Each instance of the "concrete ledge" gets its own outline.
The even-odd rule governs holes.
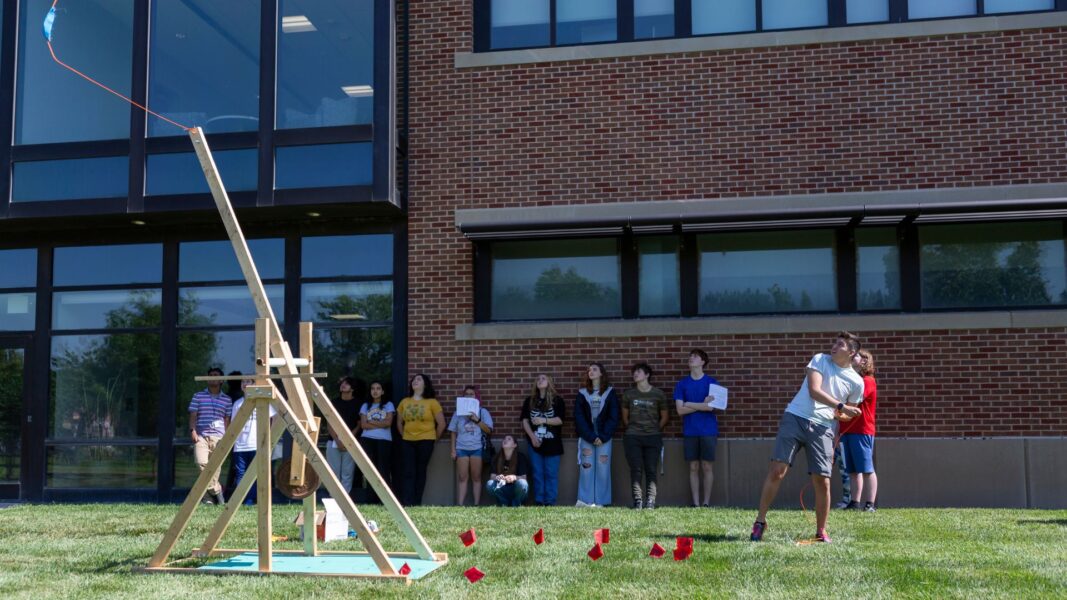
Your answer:
[[[744,317],[718,317],[593,321],[531,322],[477,324],[463,324],[455,326],[455,341],[497,341],[543,339],[751,334],[819,333],[845,330],[863,332],[888,331],[1014,329],[1052,327],[1067,327],[1067,309],[1053,310],[968,312],[896,314],[804,315],[779,315]]]
[[[1047,438],[990,438],[972,439],[916,438],[878,438],[876,444],[876,465],[879,476],[879,504],[883,507],[982,507],[1067,509],[1067,437]],[[723,439],[718,442],[712,500],[715,505],[756,508],[773,447],[773,439]],[[687,506],[690,502],[688,466],[683,457],[682,439],[665,439],[664,461],[658,485],[661,506]],[[455,497],[455,472],[447,442],[440,442],[433,453],[424,500],[426,504],[452,505]],[[800,493],[809,480],[804,452],[800,452],[781,486],[774,507],[798,509]],[[559,506],[574,505],[577,485],[577,441],[565,439],[560,471]],[[623,507],[630,505],[630,477],[620,438],[615,439],[612,456],[612,481],[613,505]],[[840,479],[836,469],[831,484],[833,502],[840,500]],[[814,493],[807,489],[804,500],[810,507]],[[530,452],[523,443],[522,452]],[[490,502],[483,494],[483,504]]]
[[[814,210],[824,213],[862,215],[872,212],[905,214],[933,210],[979,210],[983,207],[1019,203],[1061,205],[1067,203],[1067,183],[1000,186],[984,186],[891,191],[760,196],[740,198],[710,198],[683,200],[655,200],[508,208],[456,210],[454,214],[455,226],[460,229],[471,228],[568,226],[577,223],[625,223],[649,221],[676,222],[692,222],[704,220],[778,217],[782,218]]]
[[[470,52],[455,53],[454,64],[457,69],[584,60],[771,47],[849,42],[889,39],[1061,27],[1067,25],[1067,13],[1061,11],[1032,14],[963,18],[786,31],[752,33],[630,42],[474,53]]]

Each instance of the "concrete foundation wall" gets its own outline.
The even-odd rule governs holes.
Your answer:
[[[1049,438],[922,439],[876,438],[876,467],[879,477],[878,503],[882,507],[985,507],[1067,509],[1067,437]],[[718,443],[712,499],[713,505],[756,508],[773,445],[770,439],[723,439]],[[689,505],[688,465],[683,458],[681,439],[666,439],[664,461],[658,485],[660,506]],[[439,444],[432,457],[424,500],[427,504],[448,505],[454,504],[455,473],[446,442]],[[798,508],[801,490],[808,481],[806,461],[801,451],[780,489],[775,506],[781,508]],[[569,505],[575,502],[577,485],[576,441],[567,440],[560,470],[559,505]],[[630,478],[620,439],[615,441],[612,459],[613,505],[628,506],[630,502]],[[834,502],[840,498],[841,482],[835,469],[832,487]],[[813,503],[813,491],[807,488],[804,496],[807,507]]]

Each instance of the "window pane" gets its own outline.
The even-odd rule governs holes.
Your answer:
[[[556,0],[556,17],[557,23],[556,44],[579,44],[615,40],[617,36],[616,11],[616,0]]]
[[[321,381],[328,391],[333,383],[343,376],[355,376],[367,382],[377,380],[383,383],[388,391],[392,378],[392,349],[393,330],[389,327],[373,328],[316,328],[314,340],[315,371],[327,372],[329,379]],[[400,399],[395,397],[390,399],[395,403]]]
[[[36,249],[30,248],[27,249],[0,250],[0,287],[30,287],[36,285],[37,253]]]
[[[1030,223],[933,226],[920,227],[922,299],[923,308],[1019,306],[1035,306],[1067,303],[1067,289],[1063,229],[1059,222]]]
[[[89,439],[100,440],[157,436],[159,395],[160,345],[159,334],[144,334],[53,336],[51,346],[51,372],[53,380],[50,408],[49,431],[52,437],[59,439]]]
[[[47,450],[47,465],[46,488],[155,488],[157,477],[157,446],[49,446]]]
[[[674,36],[674,0],[635,0],[634,7],[634,39],[647,39]]]
[[[0,293],[0,332],[7,331],[20,331],[31,330],[35,329],[36,293],[18,293],[4,294]]]
[[[198,282],[240,280],[244,279],[231,242],[225,241],[188,242],[180,244],[179,257],[179,282]],[[246,241],[261,279],[279,279],[284,277],[284,239],[254,239]]]
[[[664,237],[638,238],[639,257],[639,312],[641,316],[666,315],[676,315],[680,313],[679,261],[678,254],[679,250],[678,237]]]
[[[13,164],[13,179],[12,202],[21,202],[108,198],[119,198],[128,196],[129,158],[115,157],[19,162]]]
[[[133,244],[129,245],[66,247],[56,248],[54,254],[54,271],[53,278],[55,286],[96,285],[161,282],[162,278],[162,246],[158,244]]]
[[[282,147],[276,148],[276,164],[275,185],[276,189],[306,188],[361,185],[371,185],[373,167],[372,144],[368,142],[302,146]]]
[[[161,292],[157,290],[102,290],[98,291],[56,292],[53,297],[53,329],[104,329],[148,327],[158,327],[161,323]]]
[[[15,144],[33,144],[128,138],[130,134],[130,106],[58,65],[52,59],[41,34],[42,21],[52,4],[51,0],[22,0],[20,13],[15,133]],[[92,77],[126,96],[130,96],[132,64],[132,28],[133,0],[82,0],[62,3],[55,25],[53,46],[59,58],[79,67],[90,67]]]
[[[1045,10],[1053,10],[1055,7],[1055,0],[985,0],[984,7],[985,14],[992,14],[1014,12]]]
[[[393,243],[391,234],[370,234],[366,235],[305,237],[302,241],[302,276],[306,278],[317,277],[379,276],[391,275],[393,271]]]
[[[617,240],[613,239],[592,239],[588,240],[565,240],[495,243],[492,248],[492,318],[497,320],[611,317],[621,316],[620,263]]]
[[[175,431],[176,438],[189,439],[188,414],[188,407],[193,394],[206,388],[206,382],[195,382],[194,377],[206,374],[210,367],[219,367],[226,373],[237,370],[246,373],[254,372],[254,331],[204,332],[183,331],[178,333],[176,420],[178,426]],[[239,389],[239,382],[225,382],[223,390]]]
[[[734,233],[699,236],[700,266],[700,312],[706,314],[831,311],[837,308],[832,231],[792,231],[788,232]]]
[[[281,0],[278,39],[277,90],[277,128],[314,127],[371,123],[373,119],[374,13],[374,0]]]
[[[889,20],[889,0],[847,0],[846,5],[846,17],[847,23],[852,24],[879,22],[884,22]]]
[[[187,126],[200,126],[208,133],[258,130],[259,85],[260,4],[259,0],[153,0],[151,10],[151,38],[149,77],[149,104],[153,110]],[[149,136],[165,136],[182,135],[182,130],[160,119],[147,119]]]
[[[173,153],[169,154],[148,155],[147,160],[146,185],[146,196],[163,195],[211,193],[195,153]],[[245,191],[255,191],[258,186],[258,149],[243,149],[213,152],[213,156],[226,188],[228,192]]]
[[[745,31],[754,31],[756,27],[756,0],[692,0],[692,33],[695,35]]]
[[[550,45],[549,0],[491,0],[491,23],[490,44],[493,49],[501,49]]]
[[[199,327],[233,325],[254,325],[258,313],[247,286],[225,286],[220,287],[184,288],[180,291],[178,322],[179,326],[194,326]],[[280,318],[284,313],[284,287],[280,285],[266,285],[265,289],[276,318]]]
[[[307,284],[302,285],[302,299],[301,320],[318,322],[359,321],[365,320],[373,322],[388,321],[392,319],[392,282],[382,281],[380,282],[354,282]],[[365,318],[360,319],[357,314]]]
[[[945,17],[967,15],[973,15],[977,13],[976,0],[908,0],[908,19],[915,19]]]
[[[828,22],[828,0],[763,0],[763,30],[826,26]]]
[[[864,228],[856,230],[857,274],[857,306],[859,310],[897,309],[901,308],[900,283],[900,257],[895,228]]]

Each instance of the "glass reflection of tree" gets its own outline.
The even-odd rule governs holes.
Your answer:
[[[60,352],[52,357],[52,372],[55,397],[52,431],[59,437],[78,437],[96,439],[135,437],[155,430],[158,410],[159,338],[157,334],[136,333],[86,337],[83,344],[64,346]],[[161,308],[153,291],[137,290],[130,292],[126,304],[105,314],[106,325],[109,329],[158,328],[160,324]]]
[[[583,276],[573,267],[563,270],[558,264],[541,272],[534,284],[532,296],[526,288],[510,287],[493,299],[499,316],[532,318],[541,317],[572,317],[613,315],[618,313],[620,306],[618,290],[608,285],[599,284]]]
[[[21,452],[19,443],[22,411],[23,385],[23,358],[21,350],[0,349],[0,408],[3,412],[0,416],[0,481],[18,481]]]
[[[923,271],[922,287],[924,304],[930,307],[965,306],[970,307],[995,306],[1021,306],[1050,304],[1053,300],[1041,267],[1042,248],[1038,240],[1006,243],[954,244],[933,244],[924,246],[922,251]]]
[[[328,373],[329,379],[322,382],[328,391],[332,391],[332,383],[344,376],[352,376],[368,381],[375,379],[388,383],[391,379],[392,359],[392,327],[362,327],[358,328],[319,328],[316,335],[315,362],[316,371]],[[370,294],[363,296],[343,294],[332,298],[315,301],[314,318],[315,322],[331,322],[333,315],[365,315],[367,322],[391,321],[392,307],[392,294]]]
[[[701,299],[700,310],[704,313],[743,313],[805,311],[813,310],[813,303],[807,291],[801,290],[799,301],[795,300],[791,291],[776,283],[764,290],[749,288],[742,290],[726,290],[706,293]]]
[[[882,255],[884,279],[884,284],[882,288],[874,290],[859,290],[858,306],[862,309],[891,309],[900,307],[900,287],[899,254],[895,248],[886,248]]]

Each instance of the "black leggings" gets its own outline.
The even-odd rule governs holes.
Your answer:
[[[656,493],[657,477],[657,470],[661,454],[662,444],[662,434],[654,435],[624,435],[623,439],[624,451],[630,470],[632,488],[636,490],[645,490],[654,498]],[[642,470],[644,475],[645,482],[642,482]]]
[[[413,441],[401,440],[401,447],[404,469],[404,480],[401,487],[402,491],[401,503],[407,506],[416,506],[421,504],[427,477],[427,468],[435,446],[435,440],[423,440]]]
[[[360,442],[366,454],[381,476],[386,485],[392,489],[391,483],[392,459],[392,441],[361,437]],[[372,487],[368,487],[368,502],[373,503],[381,503],[380,499]]]

